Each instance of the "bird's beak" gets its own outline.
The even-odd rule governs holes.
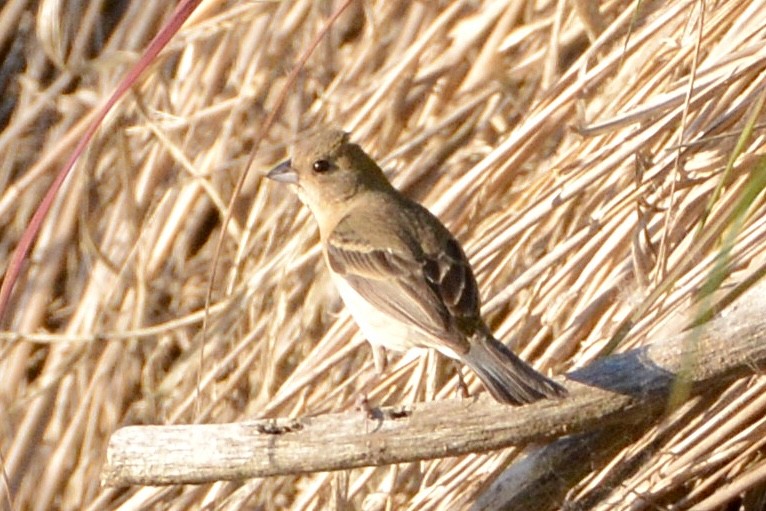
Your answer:
[[[269,171],[266,177],[275,181],[292,184],[297,184],[298,180],[298,176],[294,169],[291,166],[291,160],[286,160]]]

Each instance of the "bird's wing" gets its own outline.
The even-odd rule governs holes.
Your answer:
[[[341,222],[328,240],[326,252],[328,262],[333,271],[342,276],[359,295],[382,312],[401,322],[412,325],[424,332],[444,342],[456,353],[465,353],[469,347],[466,340],[465,323],[478,321],[478,293],[473,275],[463,253],[456,241],[448,235],[443,249],[430,254],[415,240],[392,247],[390,243],[375,243],[379,236],[357,235],[359,230],[345,225]]]
[[[471,334],[476,327],[481,323],[479,308],[480,302],[478,287],[468,260],[456,240],[451,235],[442,242],[442,247],[437,254],[427,255],[423,263],[423,271],[425,279],[436,292],[441,300],[464,334]]]

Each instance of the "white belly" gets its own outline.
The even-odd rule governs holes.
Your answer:
[[[362,332],[370,343],[395,351],[405,351],[412,348],[433,348],[450,358],[458,360],[461,358],[440,340],[433,337],[413,326],[402,322],[380,311],[372,305],[358,293],[342,278],[331,272],[333,280],[346,306]]]
[[[358,293],[342,278],[333,273],[332,278],[345,304],[358,326],[369,342],[396,351],[405,351],[413,347],[424,346],[416,340],[421,336],[417,330],[381,312],[373,306]]]

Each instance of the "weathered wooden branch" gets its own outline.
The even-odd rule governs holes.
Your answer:
[[[590,473],[600,469],[620,451],[645,434],[648,428],[657,422],[657,415],[647,414],[643,424],[609,426],[602,429],[562,438],[532,452],[520,462],[513,464],[494,480],[477,499],[471,509],[533,509],[541,511],[561,509],[563,500],[571,488]],[[726,345],[718,355],[726,357],[728,348],[724,334],[728,331],[735,335],[731,340],[731,344],[739,344],[734,326],[740,323],[745,331],[758,330],[766,309],[766,281],[751,289],[725,310],[724,315],[707,326],[713,330],[708,335],[715,336]],[[710,394],[730,381],[725,369],[719,382],[714,379],[710,380]],[[605,491],[613,484],[618,484],[623,476],[611,470],[609,476],[615,478],[611,484],[601,479],[601,485],[606,484]],[[584,502],[568,502],[573,509],[590,509],[590,504]],[[757,370],[757,361],[753,357],[751,370]],[[621,470],[629,470],[632,465],[628,464]],[[721,368],[728,364],[722,363]]]
[[[749,374],[766,362],[766,316],[762,300],[731,308],[729,314],[683,334],[627,353],[605,358],[562,378],[571,395],[560,401],[545,401],[522,407],[502,406],[488,398],[451,400],[380,409],[372,420],[362,411],[293,419],[260,420],[228,424],[151,426],[132,426],[119,429],[111,438],[102,478],[106,484],[117,486],[136,484],[153,485],[198,483],[392,464],[482,452],[533,442],[546,442],[569,434],[593,432],[616,425],[643,424],[666,409],[666,397],[679,376],[691,393],[710,391],[738,377]]]

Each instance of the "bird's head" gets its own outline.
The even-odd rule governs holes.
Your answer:
[[[266,176],[270,179],[295,185],[299,196],[321,223],[322,217],[331,212],[343,209],[344,205],[353,203],[359,193],[377,190],[389,190],[391,186],[379,166],[356,144],[349,142],[349,134],[336,128],[321,128],[300,138],[293,148],[291,158],[274,167]]]

